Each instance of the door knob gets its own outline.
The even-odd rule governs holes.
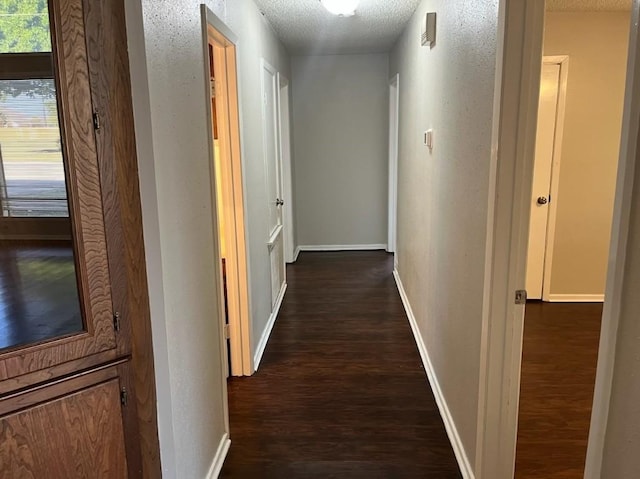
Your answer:
[[[546,197],[541,197],[543,196],[539,197],[538,196],[537,203],[539,205],[544,205],[548,203],[548,198]]]

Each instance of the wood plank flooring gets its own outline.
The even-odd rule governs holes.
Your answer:
[[[259,370],[253,377],[229,379],[230,420],[232,445],[221,475],[225,478],[433,478],[444,479],[461,477],[423,367],[392,276],[392,256],[382,252],[338,252],[334,253],[303,253],[296,264],[287,268],[289,288]]]
[[[516,479],[583,479],[596,369],[602,310],[602,303],[551,303],[533,302],[526,305],[519,425],[516,466]]]

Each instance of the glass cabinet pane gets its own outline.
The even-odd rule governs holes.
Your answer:
[[[48,5],[46,0],[0,0],[0,351],[53,339],[85,330],[81,313],[65,172],[64,145],[59,124],[58,102],[52,55]]]

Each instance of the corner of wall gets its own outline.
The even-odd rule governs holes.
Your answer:
[[[132,94],[138,163],[146,262],[152,328],[152,338],[157,396],[157,415],[161,462],[163,474],[172,477],[176,472],[175,451],[168,351],[164,311],[161,248],[160,241],[157,196],[155,177],[151,116],[142,6],[140,0],[125,1]]]

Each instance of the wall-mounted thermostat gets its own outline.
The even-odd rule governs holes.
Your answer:
[[[421,40],[423,46],[428,46],[432,48],[435,44],[436,36],[436,12],[431,12],[426,14],[425,22],[423,28]]]

